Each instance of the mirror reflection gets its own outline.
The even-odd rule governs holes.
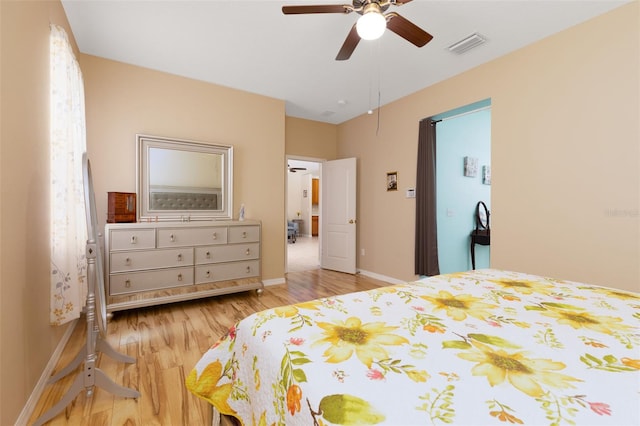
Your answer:
[[[231,207],[232,146],[212,145],[196,142],[138,135],[139,170],[138,183],[139,216],[140,220],[193,220],[213,218],[231,218]]]
[[[221,200],[222,192],[222,156],[218,154],[213,154],[156,148],[149,148],[149,204],[151,210],[219,210],[222,206]]]

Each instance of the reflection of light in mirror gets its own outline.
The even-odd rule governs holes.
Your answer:
[[[222,174],[222,155],[198,152],[174,150],[155,148],[149,148],[149,183],[155,187],[181,187],[185,188],[220,189],[222,184],[221,180]]]

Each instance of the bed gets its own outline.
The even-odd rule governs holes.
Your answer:
[[[459,424],[464,425],[516,424],[537,425],[636,425],[640,424],[640,294],[514,272],[489,269],[424,278],[419,281],[311,301],[258,312],[238,322],[203,355],[185,380],[188,390],[212,404],[216,411],[247,425],[359,425],[364,424],[415,425]]]

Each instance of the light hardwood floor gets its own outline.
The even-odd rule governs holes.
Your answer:
[[[70,405],[46,425],[130,426],[137,425],[211,425],[211,406],[188,392],[184,384],[185,378],[205,351],[237,321],[257,311],[319,298],[379,287],[389,284],[365,276],[353,275],[318,269],[312,271],[287,273],[287,284],[266,287],[262,295],[257,297],[255,291],[115,313],[108,325],[107,341],[116,351],[135,357],[138,362],[129,365],[117,362],[101,354],[97,366],[118,384],[138,390],[141,395],[137,400],[116,397],[97,387],[93,396],[89,399],[83,391]],[[30,420],[30,424],[62,397],[77,375],[82,372],[81,367],[53,385],[48,385],[38,403]],[[57,365],[56,371],[67,365],[85,344],[85,324],[82,317]]]

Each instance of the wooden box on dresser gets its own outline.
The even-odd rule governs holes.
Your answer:
[[[107,302],[107,312],[193,299],[251,290],[262,291],[261,270],[261,222],[239,221],[148,222],[107,224],[105,228],[105,275]]]

